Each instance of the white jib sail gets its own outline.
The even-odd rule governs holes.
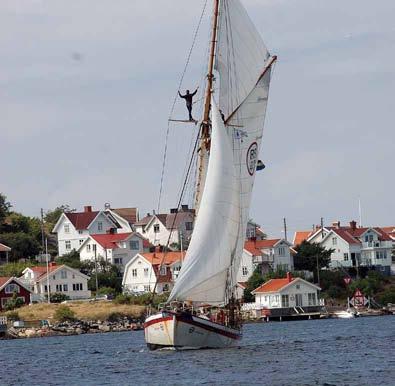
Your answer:
[[[202,196],[199,213],[196,219],[193,235],[180,273],[168,301],[176,300],[185,301],[206,302],[212,304],[224,302],[228,272],[238,236],[240,219],[240,212],[239,201],[240,195],[234,159],[233,147],[231,138],[228,134],[216,105],[212,101],[212,126],[211,149],[205,187]]]

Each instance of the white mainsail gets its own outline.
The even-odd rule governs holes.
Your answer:
[[[199,213],[197,217],[191,241],[179,276],[168,301],[176,299],[213,303],[219,303],[224,302],[224,297],[228,272],[231,262],[231,256],[238,236],[239,212],[239,189],[233,156],[232,143],[216,106],[212,101],[212,123],[211,154],[209,160],[205,188],[202,195]]]
[[[217,40],[216,68],[220,78],[219,97],[219,107],[227,120],[225,125],[213,100],[212,103],[212,129],[210,154],[205,185],[191,241],[179,276],[171,293],[169,301],[175,300],[213,303],[224,303],[227,299],[227,290],[236,284],[236,276],[242,254],[250,206],[251,195],[261,142],[269,90],[271,58],[261,38],[239,0],[221,0]]]

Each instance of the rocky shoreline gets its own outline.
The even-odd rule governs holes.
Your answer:
[[[113,322],[107,321],[78,321],[57,323],[52,325],[40,327],[22,327],[24,328],[11,327],[7,330],[4,337],[0,337],[0,339],[18,339],[43,337],[60,336],[66,336],[86,334],[117,332],[136,331],[143,329],[143,324],[141,320],[131,320],[126,318],[121,320]]]

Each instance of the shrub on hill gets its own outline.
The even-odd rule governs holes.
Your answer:
[[[68,306],[62,305],[58,307],[54,315],[54,317],[57,321],[61,322],[74,321],[75,319],[75,314]]]

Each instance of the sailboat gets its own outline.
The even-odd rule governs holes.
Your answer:
[[[267,105],[272,68],[277,58],[269,53],[240,0],[214,0],[210,49],[203,115],[200,125],[198,154],[197,179],[195,190],[195,206],[196,214],[194,230],[179,274],[167,302],[159,312],[147,318],[144,326],[146,343],[150,349],[169,348],[181,349],[194,348],[222,348],[236,345],[242,337],[242,327],[239,303],[235,296],[236,279],[244,244],[252,191],[257,167]]]

